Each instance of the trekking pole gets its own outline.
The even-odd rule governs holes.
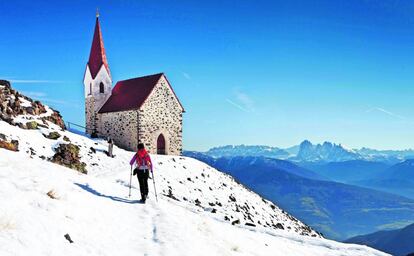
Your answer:
[[[154,191],[156,199],[156,202],[158,202],[156,188],[154,175],[153,171],[153,167],[151,165],[152,178],[154,187]]]
[[[131,188],[132,174],[132,164],[131,166],[130,178],[129,187],[129,198],[131,195]]]

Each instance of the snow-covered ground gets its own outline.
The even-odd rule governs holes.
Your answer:
[[[110,158],[103,151],[108,148],[103,140],[92,140],[87,137],[65,131],[50,123],[48,128],[42,127],[38,130],[24,130],[0,121],[0,132],[9,139],[17,139],[19,143],[19,153],[0,149],[0,255],[208,255],[387,255],[365,246],[345,244],[323,239],[315,232],[271,203],[240,185],[230,177],[195,159],[177,156],[152,156],[159,202],[156,202],[152,183],[150,179],[150,197],[146,204],[140,204],[138,183],[135,176],[132,181],[132,197],[127,197],[130,174],[129,161],[133,153],[114,147],[115,158]],[[81,160],[87,164],[88,175],[83,174],[45,160],[54,155],[54,148],[61,143],[68,143],[63,140],[63,135],[80,147]],[[62,136],[57,141],[43,137],[51,131],[58,131]],[[74,244],[63,237],[68,233]],[[49,191],[55,198],[48,196]]]

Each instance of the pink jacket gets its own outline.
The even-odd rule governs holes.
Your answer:
[[[136,162],[138,168],[146,166],[151,166],[152,168],[152,163],[151,159],[149,155],[145,149],[142,149],[137,152],[130,161],[130,165],[132,165]]]

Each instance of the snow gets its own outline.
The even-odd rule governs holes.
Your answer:
[[[312,230],[306,232],[316,237],[301,235],[304,225],[278,208],[272,209],[272,204],[237,183],[230,177],[195,159],[177,156],[160,156],[152,155],[159,202],[155,201],[153,186],[150,179],[150,197],[146,204],[140,204],[138,183],[135,176],[132,183],[132,198],[127,198],[130,168],[128,163],[133,153],[114,147],[115,158],[107,157],[103,150],[107,149],[107,144],[102,140],[92,140],[86,137],[66,131],[50,123],[48,128],[37,130],[24,130],[0,121],[0,132],[8,138],[19,140],[19,152],[12,152],[0,148],[0,232],[0,255],[136,255],[387,255],[365,246],[340,243],[321,238]],[[54,153],[53,148],[63,142],[63,134],[79,147],[82,160],[87,164],[88,176],[72,170],[41,159],[40,156],[51,157]],[[43,135],[53,130],[58,131],[62,136],[57,141],[46,139]],[[284,230],[272,228],[263,223],[283,223]],[[225,221],[224,216],[241,221],[240,225],[231,225],[230,221]],[[247,205],[251,210],[237,209],[236,205]],[[75,243],[70,243],[63,237],[67,233]],[[50,198],[47,193],[53,190],[57,199]],[[256,227],[245,226],[245,222],[254,223]],[[229,196],[233,196],[237,202],[229,201]],[[243,217],[251,212],[250,220]],[[96,148],[96,153],[91,152],[90,147]],[[200,205],[194,204],[197,198]]]
[[[32,106],[31,102],[22,97],[19,97],[20,105],[23,107],[30,107]]]

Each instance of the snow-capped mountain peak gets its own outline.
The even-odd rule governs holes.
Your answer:
[[[361,157],[358,153],[353,150],[344,148],[341,144],[337,144],[329,142],[324,142],[323,144],[319,144],[313,145],[310,141],[306,140],[301,143],[299,147],[299,151],[296,157],[297,160],[304,161],[316,161],[337,162],[350,160],[361,159]]]

